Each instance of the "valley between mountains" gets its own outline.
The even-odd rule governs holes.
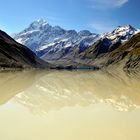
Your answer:
[[[0,30],[0,65],[1,69],[14,69],[19,68],[17,69],[30,68],[49,68],[80,69],[100,69],[117,68],[125,70],[140,69],[140,30],[135,28],[130,25],[123,26],[119,26],[111,32],[106,33],[102,34],[91,33],[91,32],[87,30],[83,30],[79,32],[72,30],[66,30],[58,26],[51,26],[46,20],[40,19],[32,23],[25,29],[19,33],[15,34],[11,37],[4,32]]]

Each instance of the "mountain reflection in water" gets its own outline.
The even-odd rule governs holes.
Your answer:
[[[89,71],[25,71],[21,72],[0,73],[0,138],[2,140],[95,140],[140,140],[140,135],[139,131],[140,129],[140,82],[139,75],[136,73],[113,72]]]
[[[4,73],[0,73],[1,80],[0,81],[0,104],[4,104],[12,99],[14,102],[18,102],[26,107],[33,113],[47,113],[48,111],[61,109],[61,108],[79,105],[80,106],[87,106],[92,104],[103,103],[111,105],[115,110],[122,111],[131,111],[135,109],[140,107],[140,86],[139,88],[140,82],[139,75],[134,73],[133,74],[123,73],[114,73],[95,71],[96,72],[90,71],[23,71],[25,72]]]

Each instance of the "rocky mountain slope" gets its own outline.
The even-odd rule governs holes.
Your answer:
[[[88,65],[93,65],[100,68],[103,68],[115,66],[116,67],[121,66],[121,68],[126,69],[140,69],[140,33],[136,33],[131,39],[126,42],[122,44],[115,43],[115,44],[109,46],[109,45],[104,44],[105,40],[103,40],[93,45],[89,48],[83,53],[82,53],[80,57],[86,60],[88,60]],[[107,39],[106,41],[108,41]]]
[[[117,63],[119,59],[120,60],[125,60],[124,69],[131,69],[135,68],[136,69],[140,69],[140,33],[139,33],[135,35],[129,40],[129,41],[125,43],[120,46],[113,52],[109,55],[109,59],[107,63],[107,65],[114,63]]]
[[[24,46],[18,43],[8,35],[4,32],[0,30],[0,68],[5,69],[20,68],[18,69],[25,68],[32,68],[30,67],[39,68],[43,68],[48,66],[49,68],[49,64],[45,62],[36,56],[31,50]]]

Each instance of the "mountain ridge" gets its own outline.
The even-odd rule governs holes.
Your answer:
[[[119,26],[112,31],[107,33],[101,34],[101,35],[93,33],[87,30],[83,30],[79,32],[77,32],[74,30],[66,30],[62,28],[59,26],[52,26],[46,21],[42,19],[33,22],[29,25],[30,26],[15,36],[16,41],[17,41],[25,45],[37,54],[40,58],[49,63],[54,64],[57,66],[66,67],[76,67],[81,65],[94,66],[100,68],[108,64],[105,64],[104,60],[106,59],[110,59],[109,54],[117,50],[121,46],[130,40],[134,36],[140,32],[140,30],[136,29],[130,25]],[[100,57],[100,63],[98,66],[99,60]]]
[[[51,50],[51,45],[54,49],[56,45],[56,43],[59,48],[65,48],[69,46],[75,46],[76,44],[75,45],[76,42],[86,40],[86,39],[89,40],[89,38],[92,38],[92,40],[96,39],[96,37],[99,37],[99,39],[103,38],[107,38],[111,40],[112,42],[116,40],[117,42],[118,40],[118,38],[123,42],[124,42],[130,39],[137,31],[135,28],[130,25],[120,26],[119,26],[111,32],[106,33],[99,35],[91,32],[87,30],[84,30],[77,32],[74,30],[66,30],[62,28],[59,26],[51,26],[46,20],[40,19],[31,23],[26,29],[19,33],[14,36],[14,39],[18,42],[28,47],[33,51],[40,56],[44,55],[47,51],[48,53],[48,48],[49,46]],[[87,41],[86,43],[88,46],[88,42],[90,47],[91,44],[90,43],[94,43],[94,40],[93,42]],[[119,38],[120,36],[123,38]],[[43,51],[44,49],[44,53]]]
[[[74,30],[66,30],[62,28],[59,26],[52,26],[48,24],[48,22],[42,19],[39,20],[35,21],[30,24],[27,28],[18,34],[15,35],[14,38],[16,41],[22,44],[23,44],[28,47],[36,53],[36,49],[38,50],[44,46],[58,41],[65,40],[63,39],[68,40],[68,43],[72,43],[71,44],[78,40],[82,37],[91,36],[96,36],[96,34],[89,32],[91,31],[85,30],[84,30],[77,32]]]

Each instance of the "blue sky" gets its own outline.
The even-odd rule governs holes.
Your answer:
[[[103,32],[110,31],[117,26],[121,25],[130,24],[139,29],[140,25],[140,7],[139,9],[140,4],[140,0],[1,0],[0,7],[0,28],[10,34],[13,33],[18,32],[22,30],[30,24],[31,22],[40,18],[46,19],[51,25],[58,25],[66,29],[75,29],[78,31],[83,29],[87,29],[92,31],[93,32],[101,33]]]

